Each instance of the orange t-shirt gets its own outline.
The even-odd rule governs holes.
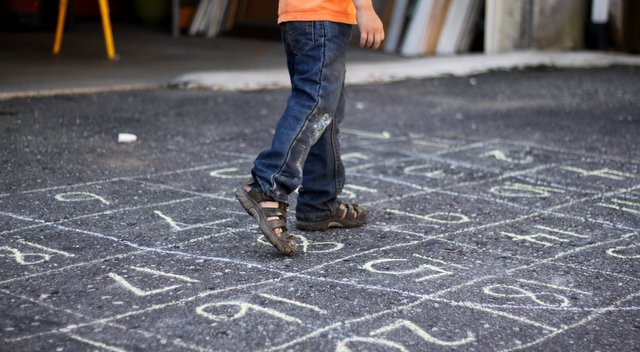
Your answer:
[[[322,20],[351,24],[356,24],[355,7],[352,0],[279,0],[278,19],[278,23],[293,21],[324,21]]]

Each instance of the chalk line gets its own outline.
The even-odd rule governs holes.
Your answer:
[[[89,322],[69,325],[65,327],[29,335],[4,340],[8,342],[14,342],[54,333],[66,333],[79,328],[99,324],[106,324],[118,320],[147,312],[153,311],[171,306],[180,305],[216,294],[233,290],[262,285],[276,281],[276,279],[270,279],[257,282],[214,290],[205,291],[190,297],[174,301],[153,305],[150,307],[119,314],[111,317],[99,319]]]
[[[632,164],[639,165],[640,162],[634,161],[629,159],[621,158],[615,156],[603,154],[590,153],[582,151],[578,151],[569,149],[562,149],[553,147],[546,145],[541,145],[529,142],[504,139],[501,139],[501,143],[540,149],[557,153],[571,154],[576,155],[582,157],[592,158],[594,160],[612,161],[621,162],[627,164]]]
[[[551,338],[567,331],[575,328],[585,324],[589,322],[602,315],[605,311],[595,311],[593,314],[573,324],[567,326],[563,326],[562,328],[532,342],[518,346],[513,348],[504,349],[499,352],[508,352],[520,350],[534,346],[538,345],[543,342]],[[618,305],[635,298],[640,296],[640,292],[637,292],[621,299],[615,302],[614,305]]]
[[[34,299],[26,296],[10,292],[4,289],[0,289],[0,292],[28,301],[51,310],[58,311],[85,319],[90,320],[94,320],[94,317],[90,317],[80,313],[72,311],[68,309],[56,307],[41,300]],[[154,336],[162,339],[163,336],[146,331],[141,330],[139,327],[135,329],[130,329],[129,327],[113,322],[108,322],[106,325],[125,331],[145,336]],[[177,340],[173,340],[172,343],[176,345],[196,351],[205,352],[211,352],[212,350],[184,343]]]
[[[137,178],[151,178],[189,172],[197,171],[217,167],[223,167],[239,163],[246,162],[236,160],[231,162],[205,165],[182,169],[167,171],[144,175],[136,175],[106,179],[68,185],[63,185],[17,192],[16,194],[23,194],[43,192],[54,190],[80,187],[98,185],[120,181],[130,181]]]
[[[22,220],[25,220],[38,223],[37,225],[33,225],[0,232],[0,236],[3,235],[44,226],[54,226],[58,224],[72,221],[104,215],[114,214],[136,210],[154,207],[176,204],[183,202],[186,202],[203,198],[199,196],[197,197],[191,197],[174,200],[165,202],[122,208],[113,209],[97,213],[87,214],[75,217],[49,222],[20,215],[4,212],[3,215],[19,218],[22,217]]]
[[[126,350],[108,345],[101,342],[96,341],[81,337],[77,335],[69,334],[68,336],[71,338],[84,343],[91,345],[91,346],[100,348],[108,351],[117,352],[127,352]]]

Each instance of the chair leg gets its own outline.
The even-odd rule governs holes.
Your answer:
[[[60,52],[61,48],[62,41],[64,29],[66,15],[68,6],[68,0],[59,0],[59,9],[58,18],[55,36],[53,50],[52,49],[53,54],[57,54]]]
[[[114,60],[116,56],[113,38],[109,12],[108,0],[99,0],[100,9],[102,20],[103,29],[105,41],[106,46],[107,56],[110,60]]]

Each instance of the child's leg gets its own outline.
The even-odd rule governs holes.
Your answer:
[[[311,149],[304,165],[304,173],[303,184],[300,189],[296,209],[297,229],[311,231],[324,230],[334,227],[358,227],[367,223],[368,215],[364,209],[356,204],[349,204],[343,203],[337,198],[343,189],[345,178],[345,170],[340,156],[339,135],[339,126],[344,116],[344,90],[343,90],[335,119],[325,131],[320,139]]]
[[[338,197],[343,188],[345,179],[345,170],[340,156],[339,135],[339,126],[344,117],[345,100],[343,87],[341,94],[335,118],[315,145],[313,145],[309,153],[304,166],[304,172],[303,183],[300,189],[296,209],[296,216],[298,220],[314,221],[322,219],[333,212],[339,206]]]
[[[277,126],[271,148],[262,152],[255,161],[252,173],[266,195],[281,202],[287,202],[289,194],[301,185],[303,168],[311,147],[319,141],[336,116],[340,102],[345,73],[346,52],[351,34],[352,26],[338,23],[323,21],[291,22],[282,24],[283,40],[292,79],[292,91],[285,110]]]

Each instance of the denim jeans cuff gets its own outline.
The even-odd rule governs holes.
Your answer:
[[[323,220],[337,212],[337,209],[333,209],[325,211],[301,211],[298,209],[296,209],[296,219],[302,221],[319,221]]]
[[[289,199],[288,195],[283,195],[277,192],[272,191],[271,189],[264,193],[269,197],[279,202],[289,204]]]

